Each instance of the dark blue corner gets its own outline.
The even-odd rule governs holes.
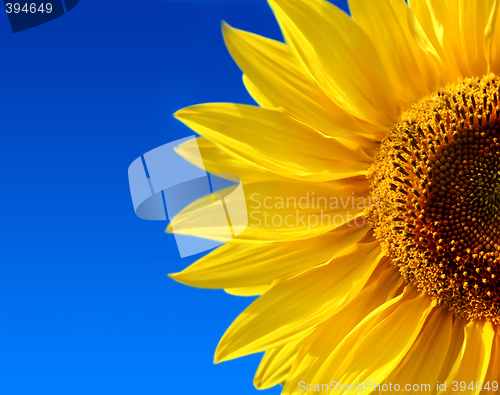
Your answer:
[[[65,4],[67,12],[68,11],[75,7],[79,0],[66,0],[64,5],[61,0],[51,0],[47,1],[33,0],[28,1],[24,0],[4,0],[5,9],[7,13],[12,30],[14,33],[29,29],[48,22],[59,17],[65,13],[64,6]]]

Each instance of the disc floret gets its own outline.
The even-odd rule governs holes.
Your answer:
[[[445,305],[457,315],[469,319],[487,318],[495,323],[500,323],[500,118],[499,96],[500,79],[493,74],[482,78],[466,79],[442,89],[420,101],[404,114],[382,143],[370,175],[372,192],[378,203],[371,208],[368,215],[377,237],[405,279]]]

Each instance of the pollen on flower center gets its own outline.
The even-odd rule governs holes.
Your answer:
[[[406,279],[450,309],[458,316],[473,319],[487,318],[496,324],[500,323],[500,114],[499,98],[500,78],[491,75],[481,78],[465,79],[423,99],[402,115],[401,119],[382,143],[370,173],[372,193],[378,203],[370,208],[368,215],[376,236]]]

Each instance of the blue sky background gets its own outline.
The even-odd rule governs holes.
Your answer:
[[[186,105],[215,101],[253,103],[241,83],[241,74],[225,49],[220,31],[221,19],[234,26],[280,40],[281,33],[265,0],[238,0],[116,1],[82,0],[72,11],[50,23],[12,35],[6,14],[0,13],[1,82],[0,95],[0,164],[2,217],[0,231],[0,394],[36,394],[202,394],[242,395],[259,393],[251,384],[261,356],[252,356],[213,366],[213,356],[217,343],[227,327],[253,299],[231,296],[224,292],[189,288],[168,279],[167,273],[179,271],[193,262],[194,258],[179,259],[173,237],[164,233],[166,222],[142,221],[134,215],[127,179],[127,167],[137,156],[166,143],[192,134],[171,115]],[[263,392],[278,395],[279,387]]]

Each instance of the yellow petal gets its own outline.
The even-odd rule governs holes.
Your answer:
[[[460,51],[461,49],[459,19],[458,0],[452,5],[449,1],[419,0],[409,0],[409,5],[414,11],[420,24],[431,41],[442,59],[446,63],[451,79],[464,76],[468,73],[464,58]]]
[[[382,383],[401,361],[415,341],[421,330],[429,314],[437,304],[428,296],[419,292],[412,286],[407,286],[403,294],[384,304],[374,311],[359,324],[354,330],[350,332],[333,352],[314,377],[313,382],[319,383],[335,381],[348,384],[360,382],[371,382]],[[374,388],[366,388],[366,394],[371,393]]]
[[[330,100],[304,68],[297,61],[291,53],[287,45],[282,43],[253,34],[232,28],[224,23],[223,30],[226,44],[234,59],[245,74],[256,86],[252,90],[258,89],[262,93],[258,95],[260,101],[264,95],[277,106],[285,108],[294,117],[331,136],[355,139],[361,144],[366,145],[373,143],[354,134],[354,133],[383,135],[386,131],[371,124],[358,120]]]
[[[190,286],[209,288],[229,288],[250,287],[291,276],[330,260],[339,252],[362,239],[368,231],[367,227],[348,226],[344,225],[336,230],[316,237],[290,242],[241,243],[238,239],[232,240],[199,260],[180,273],[169,275],[175,280]]]
[[[465,339],[461,350],[446,381],[450,386],[453,381],[459,382],[463,381],[467,383],[467,387],[472,382],[483,382],[487,372],[491,355],[493,340],[495,332],[491,323],[482,319],[481,321],[471,321],[465,327]],[[473,390],[466,391],[472,394],[479,394],[481,389],[477,387]]]
[[[445,359],[439,372],[439,375],[436,381],[439,381],[440,384],[444,383],[449,376],[452,370],[456,360],[462,349],[464,341],[464,329],[468,322],[464,319],[460,319],[454,318],[454,321],[452,325],[452,333],[449,340],[449,344]]]
[[[271,285],[270,283],[268,284],[264,284],[246,287],[234,288],[229,288],[225,289],[226,292],[232,295],[239,296],[255,296],[260,295],[267,291],[270,287]],[[173,277],[172,274],[171,277]]]
[[[291,367],[304,340],[308,338],[310,331],[306,331],[302,336],[295,340],[280,347],[267,351],[262,359],[254,379],[254,385],[259,389],[267,389],[282,383],[285,381],[290,371]]]
[[[487,51],[485,45],[486,38],[485,33],[490,17],[494,0],[471,1],[469,0],[459,0],[460,6],[460,28],[462,43],[462,50],[468,69],[469,76],[480,76],[485,75],[488,71],[486,55]]]
[[[418,384],[421,391],[433,395],[438,394],[440,390],[451,390],[450,383],[445,383],[463,346],[464,340],[464,329],[467,323],[466,319],[456,319],[448,310],[436,307],[417,340],[403,360],[393,372],[385,379],[385,384],[399,384],[402,390],[409,384]],[[381,393],[392,393],[389,391],[382,391]],[[378,390],[373,392],[379,394]]]
[[[268,108],[274,108],[279,106],[274,102],[259,89],[245,73],[243,76],[243,82],[248,92],[252,97],[261,107]]]
[[[232,156],[228,154],[213,143],[202,137],[198,137],[187,141],[179,145],[175,150],[177,153],[192,164],[220,177],[236,182],[242,181],[244,185],[249,182],[268,180],[275,180],[291,182],[288,178],[269,171],[254,163],[244,162],[239,160],[237,155]],[[368,185],[365,176],[358,176],[354,178],[339,180],[331,184],[340,185],[352,185],[355,183]],[[201,154],[202,161],[198,160]],[[360,188],[363,190],[368,188]]]
[[[347,146],[332,138],[327,139],[308,126],[293,119],[281,111],[244,105],[211,103],[189,107],[177,112],[175,116],[198,133],[216,144],[221,150],[247,164],[256,164],[267,170],[292,178],[314,181],[325,181],[346,178],[367,173],[371,159],[364,152],[350,150]]]
[[[498,4],[493,0],[472,1],[468,0],[410,0],[410,6],[414,11],[424,30],[452,74],[458,77],[474,77],[481,76],[490,71],[494,71],[496,52],[493,35],[499,30],[494,27],[498,24]]]
[[[321,368],[330,354],[352,330],[372,312],[383,304],[395,297],[403,282],[403,278],[390,263],[386,262],[380,264],[363,290],[349,303],[344,305],[343,309],[328,320],[317,327],[304,343],[300,350],[283,390],[283,395],[298,394],[298,382],[303,381],[311,384],[317,370]]]
[[[397,119],[399,110],[394,99],[394,94],[378,53],[366,33],[346,14],[336,7],[324,0],[270,0],[270,4],[274,11],[286,40],[331,100],[355,116],[368,122],[384,127],[390,127]]]
[[[454,316],[445,308],[437,308],[429,319],[416,341],[400,364],[389,376],[385,381],[385,383],[399,384],[403,389],[406,385],[431,385],[430,389],[431,393],[436,393],[436,383],[443,383],[447,376],[447,370],[443,373],[451,343],[454,342],[452,321]]]
[[[345,250],[345,254],[334,259],[327,265],[312,269],[296,276],[273,285],[267,292],[249,306],[233,323],[221,340],[216,352],[216,361],[227,360],[277,347],[295,339],[303,332],[312,328],[334,315],[342,303],[346,303],[353,299],[364,286],[382,257],[378,242],[362,245],[358,244]]]
[[[244,163],[235,157],[229,155],[223,151],[214,144],[202,137],[198,137],[181,144],[175,151],[185,159],[196,166],[202,168],[208,172],[230,180],[236,182],[242,181],[244,183],[269,179],[286,179],[280,176],[252,163]],[[200,164],[199,157],[201,154],[203,167]]]
[[[410,9],[411,9],[416,17],[419,24],[422,28],[426,36],[430,41],[432,46],[436,51],[442,61],[446,62],[446,59],[444,55],[444,51],[442,47],[444,30],[443,26],[439,22],[430,3],[426,0],[410,0],[408,1]]]
[[[495,335],[493,341],[490,362],[487,373],[482,383],[483,385],[483,389],[480,393],[483,395],[489,394],[491,395],[494,390],[493,382],[497,382],[497,390],[500,386],[499,380],[500,364],[500,333],[497,326],[493,329],[495,329]]]
[[[403,0],[349,0],[349,5],[353,18],[371,38],[379,53],[383,64],[387,71],[395,93],[401,101],[404,108],[408,108],[413,103],[437,89],[442,83],[439,69],[437,65],[440,61],[439,57],[411,11]]]
[[[488,63],[488,72],[492,72],[498,75],[500,72],[500,47],[499,43],[500,37],[500,0],[494,0],[488,22],[485,32],[485,45],[486,59]]]
[[[231,188],[221,191],[219,195],[227,195],[224,199],[226,205],[234,206],[234,214],[239,218],[248,217],[248,226],[236,238],[241,241],[287,241],[311,238],[333,230],[351,221],[353,225],[362,226],[366,223],[363,210],[371,204],[368,194],[366,178],[362,184],[337,189],[343,183],[306,183],[290,180],[286,182],[275,180],[243,184],[244,194],[231,195]],[[226,242],[226,237],[228,224],[219,220],[219,212],[211,211],[200,215],[200,208],[210,206],[212,199],[208,196],[197,201],[187,207],[172,221],[175,225],[174,231],[179,234],[188,235]],[[167,231],[173,231],[171,227]]]

